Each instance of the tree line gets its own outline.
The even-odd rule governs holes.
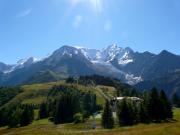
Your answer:
[[[103,108],[99,105],[97,105],[96,99],[96,95],[92,92],[89,91],[85,92],[80,91],[74,88],[70,88],[66,86],[55,86],[49,94],[49,98],[48,98],[47,102],[41,104],[39,112],[39,117],[40,119],[47,118],[49,117],[54,123],[55,124],[59,124],[75,122],[75,123],[80,122],[82,122],[91,115],[95,112],[96,112],[102,109]],[[55,97],[51,95],[56,95],[56,97]]]
[[[17,95],[23,91],[20,87],[0,87],[0,108],[2,106],[13,98]]]
[[[165,121],[172,118],[173,117],[172,108],[171,104],[163,90],[160,91],[160,94],[156,88],[153,88],[150,92],[145,92],[142,97],[142,101],[140,102],[136,102],[129,99],[125,98],[121,101],[118,102],[116,108],[116,113],[118,121],[118,124],[121,126],[129,126],[139,123],[148,123],[153,122],[157,123]],[[114,120],[114,118],[112,112],[112,106],[111,102],[107,101],[106,100],[106,104],[105,104],[102,116],[102,126],[105,128],[113,128],[115,123]]]
[[[174,93],[172,97],[172,102],[175,107],[180,107],[180,97],[176,94],[178,93]]]
[[[10,128],[15,127],[19,127],[19,126],[21,127],[29,125],[34,119],[34,107],[33,105],[29,105],[25,104],[27,105],[18,105],[8,108],[4,108],[0,110],[0,127],[3,126],[9,126]]]
[[[122,83],[121,80],[114,78],[108,77],[97,75],[87,75],[87,76],[71,77],[67,78],[66,83],[76,83],[87,86],[93,86],[100,85],[111,86],[115,88],[116,88],[117,92],[117,96],[138,96],[142,94],[136,90],[136,89],[131,86],[127,84]]]
[[[50,91],[47,98],[46,102],[42,103],[40,106],[34,105],[23,105],[13,104],[12,106],[8,106],[0,109],[0,127],[3,126],[9,126],[10,128],[15,127],[27,126],[28,125],[34,120],[34,109],[39,109],[39,119],[49,118],[54,124],[70,123],[72,122],[76,123],[83,122],[83,121],[94,113],[102,109],[103,108],[99,105],[98,105],[96,100],[96,96],[93,92],[89,91],[81,91],[74,87],[68,86],[54,86]]]
[[[142,94],[138,95],[143,101],[138,102],[125,98],[121,101],[117,102],[116,106],[110,101],[106,101],[104,108],[97,104],[96,94],[91,91],[82,91],[75,87],[67,85],[61,85],[59,86],[54,86],[49,92],[46,101],[39,106],[35,105],[23,105],[15,104],[12,106],[8,106],[5,108],[0,108],[0,126],[6,126],[13,127],[26,126],[31,123],[34,119],[34,109],[37,108],[39,109],[39,119],[49,118],[54,124],[58,124],[69,123],[73,122],[76,123],[83,122],[92,115],[96,112],[103,109],[102,118],[102,126],[105,128],[113,128],[116,123],[114,119],[115,115],[112,111],[113,107],[117,108],[116,109],[116,116],[119,126],[133,125],[139,123],[161,122],[172,118],[173,116],[172,110],[172,106],[166,95],[162,89],[159,93],[155,87],[149,92],[145,92]],[[179,99],[177,95],[173,99],[178,103]],[[11,90],[12,96],[16,95],[16,92],[14,95],[14,90]],[[97,82],[100,81],[99,76],[97,76],[96,79]],[[132,94],[130,93],[126,95],[128,96]],[[135,96],[138,93],[134,93]],[[112,85],[117,85],[116,83]]]

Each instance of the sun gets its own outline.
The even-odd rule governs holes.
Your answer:
[[[70,0],[70,3],[74,6],[76,6],[80,4],[84,4],[88,6],[93,10],[97,12],[101,12],[102,10],[103,0]]]
[[[94,9],[94,10],[98,11],[102,11],[102,3],[103,5],[102,0],[89,0],[90,3]]]

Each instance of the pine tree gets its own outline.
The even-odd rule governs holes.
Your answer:
[[[6,118],[7,112],[8,111],[4,108],[3,108],[1,109],[0,110],[0,127],[2,127],[6,125],[8,120],[7,116]]]
[[[70,77],[66,79],[66,83],[74,83],[75,81],[73,77]]]
[[[145,103],[140,103],[139,108],[139,118],[140,122],[144,123],[148,123],[149,122],[149,118],[147,110]]]
[[[175,106],[180,107],[180,99],[176,93],[174,93],[172,97],[172,101]]]
[[[160,94],[160,98],[159,96],[161,102],[161,106],[160,109],[162,114],[161,115],[162,120],[164,120],[168,118],[172,118],[172,113],[173,115],[172,110],[171,103],[169,102],[167,97],[164,91],[162,90],[161,90]]]
[[[114,121],[111,108],[109,101],[106,101],[104,108],[104,110],[102,116],[102,122],[101,122],[103,127],[108,129],[112,129],[114,126]]]
[[[78,97],[74,94],[72,93],[68,93],[70,94],[62,94],[62,95],[58,101],[57,102],[56,110],[55,112],[54,119],[54,123],[56,124],[60,124],[73,122],[73,117],[75,113],[76,115],[76,113],[81,111],[80,106],[79,97]]]
[[[127,99],[123,99],[119,105],[118,106],[118,110],[117,115],[119,120],[119,124],[120,126],[133,125],[134,123],[134,118],[133,114],[134,114],[132,105],[130,103],[129,105]]]
[[[143,100],[140,105],[140,113],[139,111],[140,115],[139,113],[140,117],[140,122],[145,123],[149,123],[150,122],[150,118],[148,110],[150,98],[150,93],[148,91],[144,91],[142,97]]]
[[[132,101],[130,101],[128,106],[130,110],[130,111],[132,114],[133,124],[137,124],[140,120],[139,112],[140,108],[140,107],[139,103]]]
[[[83,99],[83,108],[85,112],[84,111],[85,115],[84,113],[85,117],[88,117],[96,111],[96,95],[90,92],[88,92],[84,94]]]
[[[63,102],[64,102],[62,99],[62,98],[58,100],[57,101],[56,106],[54,114],[54,124],[59,124],[64,122],[62,121],[66,121],[62,118],[65,117],[64,115],[65,115],[63,112],[63,108],[62,110],[63,106]],[[65,109],[64,111],[66,111]]]
[[[10,119],[8,123],[8,125],[10,128],[17,127],[18,126],[20,122],[20,118],[22,113],[22,111],[18,106],[15,111],[13,111],[10,117]]]
[[[23,108],[23,109],[20,122],[20,126],[26,126],[32,122],[34,118],[34,111],[32,107],[28,105],[25,105]]]
[[[47,104],[46,103],[42,103],[40,107],[39,114],[39,118],[42,119],[49,117],[48,116]]]
[[[158,92],[156,88],[155,87],[153,88],[152,89],[149,96],[150,96],[149,98],[148,105],[148,109],[147,107],[148,111],[148,114],[151,120],[152,121],[159,122],[161,121],[161,117],[162,113],[160,109],[161,107],[161,103],[160,101]]]

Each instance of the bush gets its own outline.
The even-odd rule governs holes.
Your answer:
[[[80,123],[84,122],[83,121],[83,114],[81,113],[77,113],[73,116],[74,122],[75,124]]]

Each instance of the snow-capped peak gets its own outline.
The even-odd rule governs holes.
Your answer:
[[[76,55],[85,57],[90,61],[93,63],[95,62],[98,63],[111,63],[111,61],[116,60],[114,59],[118,60],[118,64],[121,66],[123,66],[132,62],[133,62],[133,57],[132,59],[131,54],[133,51],[132,49],[128,47],[126,48],[125,49],[120,47],[116,44],[112,44],[106,48],[101,50],[86,48],[78,46],[68,46],[66,45],[57,50],[50,56],[48,57],[52,57],[57,59],[62,56],[66,55],[70,57],[72,57]],[[4,73],[9,73],[15,70],[25,67],[30,66],[30,65],[40,61],[42,61],[45,59],[38,59],[33,57],[29,57],[31,58],[23,59],[19,60],[15,65],[11,65],[13,66],[7,71],[4,71]]]
[[[18,60],[16,65],[22,65],[28,60],[26,59],[20,59],[19,62]]]
[[[120,47],[119,48],[117,44],[113,44],[107,47],[107,48],[102,50],[99,59],[97,59],[97,60],[109,62],[113,61],[114,59],[121,60],[121,61],[125,59],[125,56],[127,61],[127,58],[130,58],[130,53],[133,52],[130,48],[126,48],[124,49]]]
[[[79,49],[76,48],[71,46],[66,45],[64,46],[63,46],[52,54],[52,57],[57,57],[58,58],[65,55],[72,57],[74,55],[76,55],[80,53]]]
[[[116,44],[115,43],[113,44],[108,46],[105,50],[109,50],[112,51],[115,50],[113,51],[118,50],[123,49],[121,48]]]
[[[87,49],[85,47],[79,46],[73,46],[74,48],[79,49]]]
[[[133,59],[130,57],[129,52],[125,52],[125,53],[122,57],[118,59],[118,64],[121,65],[125,65],[129,63],[133,62]]]
[[[85,48],[83,47],[75,46],[76,49],[80,50],[80,51],[86,58],[92,62],[110,62],[114,60],[115,59],[117,59],[119,64],[121,65],[125,65],[131,62],[133,62],[133,60],[131,56],[131,53],[133,53],[133,50],[131,48],[127,47],[125,49],[120,47],[117,44],[113,44],[109,46],[108,47],[101,50]]]
[[[117,44],[113,44],[111,45],[106,48],[107,49],[102,50],[101,55],[102,60],[108,62],[109,62],[115,59],[116,56],[121,52],[122,52],[123,49],[117,46]]]
[[[13,66],[8,70],[4,71],[4,73],[10,73],[18,69],[20,69],[24,67],[30,66],[30,65],[40,61],[42,60],[37,58],[31,57],[30,58],[20,59],[15,65],[11,65]]]
[[[44,61],[48,63],[51,62],[59,61],[62,58],[67,57],[72,58],[76,57],[80,58],[84,60],[86,59],[92,63],[96,68],[98,67],[102,67],[108,70],[107,71],[107,72],[119,75],[124,77],[128,84],[133,84],[143,80],[141,79],[143,78],[136,76],[135,76],[132,74],[121,71],[121,69],[117,68],[113,63],[114,61],[118,63],[120,67],[121,66],[124,66],[134,61],[133,58],[133,50],[130,48],[129,47],[125,48],[120,47],[116,44],[113,44],[102,50],[86,48],[78,46],[63,46],[59,49],[54,52],[49,56],[48,56],[43,59],[39,59],[32,57],[26,59],[22,59],[18,61],[15,65],[13,65],[6,71],[3,72],[6,73],[10,73],[14,71],[19,69],[28,67],[37,62],[41,61],[43,62]],[[97,68],[100,69],[102,68]]]
[[[42,59],[40,59],[33,57],[29,57],[31,58],[22,59],[17,62],[16,66],[19,66],[27,64],[32,64],[37,62],[41,60]]]
[[[100,52],[99,50],[86,48],[81,48],[79,49],[84,56],[89,60],[91,61],[94,60],[99,56]]]

